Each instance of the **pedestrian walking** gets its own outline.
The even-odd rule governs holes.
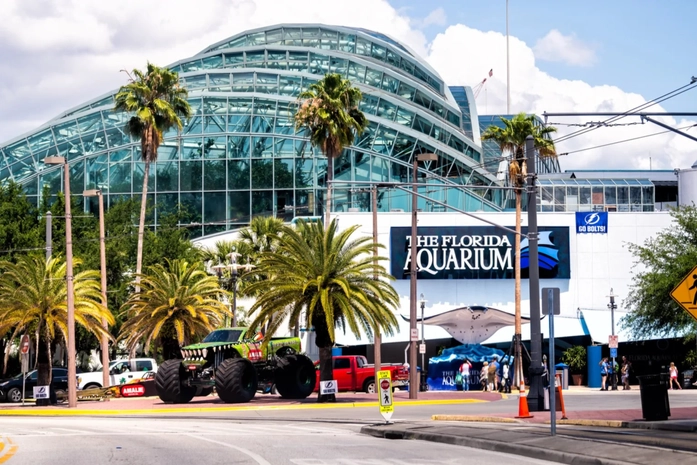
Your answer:
[[[621,377],[621,381],[623,386],[623,390],[629,390],[632,388],[629,384],[629,373],[630,375],[631,364],[625,356],[623,356],[622,359]]]
[[[670,387],[671,391],[673,388],[673,381],[677,385],[680,390],[682,389],[678,381],[678,370],[674,363],[675,362],[671,362],[669,367]]]
[[[509,362],[506,356],[502,361],[502,385],[504,393],[511,393],[510,370]]]
[[[492,359],[492,362],[488,364],[487,369],[487,386],[489,391],[493,391],[496,386],[496,364],[495,359]]]
[[[603,358],[599,363],[600,367],[601,379],[601,391],[607,391],[607,380],[609,372],[609,365],[608,360],[607,358]]]
[[[488,369],[488,362],[485,361],[481,369],[479,378],[481,386],[482,386],[482,391],[487,391]]]
[[[461,379],[462,387],[464,391],[469,391],[470,374],[471,364],[466,357],[464,361],[460,366],[459,371]]]

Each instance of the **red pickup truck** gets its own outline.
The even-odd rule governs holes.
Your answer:
[[[337,382],[339,391],[363,391],[369,393],[375,393],[375,368],[373,364],[368,364],[367,359],[363,356],[345,356],[333,356],[333,372],[334,378]],[[382,370],[390,370],[393,387],[403,387],[409,385],[409,373],[408,368],[401,364],[381,364]],[[320,385],[319,362],[315,362],[317,380],[315,390],[318,391]]]

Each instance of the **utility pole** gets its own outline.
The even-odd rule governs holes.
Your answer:
[[[45,218],[46,220],[46,229],[45,233],[46,247],[46,260],[50,259],[52,254],[52,212],[48,211]]]
[[[536,169],[536,157],[533,137],[528,135],[525,142],[526,162],[528,181],[527,185],[528,199],[527,205],[528,213],[529,270],[529,281],[531,352],[531,364],[529,369],[530,385],[530,390],[527,401],[530,411],[542,411],[544,407],[544,389],[542,377],[544,370],[542,363],[541,339],[540,302],[539,271],[538,238],[537,216]]]
[[[610,301],[607,306],[611,312],[611,335],[614,336],[615,334],[614,309],[615,311],[617,308],[617,304],[615,303],[615,299],[616,295],[614,295],[612,287],[609,296]],[[612,381],[612,391],[617,390],[617,374],[615,369],[616,357],[612,356],[612,374],[613,372]]]
[[[508,7],[510,1],[506,0],[506,46],[507,78],[507,90],[506,111],[510,116],[510,70],[509,47],[509,11]]]
[[[372,213],[372,232],[373,246],[374,266],[377,267],[378,263],[378,210],[377,189],[377,185],[373,184],[371,187]],[[376,387],[376,392],[379,398],[379,390],[377,387],[378,374],[381,369],[381,328],[377,323],[374,329],[374,360]],[[378,278],[377,274],[373,274],[376,281]]]

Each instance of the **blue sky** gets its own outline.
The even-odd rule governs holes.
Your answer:
[[[59,114],[120,87],[126,80],[123,69],[143,68],[147,61],[163,66],[194,55],[206,47],[248,29],[282,23],[319,23],[360,27],[385,33],[409,46],[451,85],[477,85],[493,67],[494,77],[488,80],[476,103],[480,115],[506,113],[505,0],[352,0],[346,3],[323,0],[206,0],[204,8],[193,7],[191,0],[156,1],[124,0],[82,2],[73,0],[1,0],[0,7],[0,143],[5,143],[37,128]],[[646,0],[590,0],[584,1],[510,0],[511,112],[622,112],[684,85],[697,73],[694,21],[697,16],[697,0],[652,1]],[[663,134],[616,145],[597,147],[658,132],[660,128],[634,117],[621,120],[635,125],[604,128],[558,143],[557,150],[574,154],[559,159],[563,169],[666,169],[690,167],[697,157],[697,143],[676,134]],[[697,90],[692,90],[650,110],[697,111]],[[564,124],[583,124],[600,118],[571,117],[557,121],[560,137],[578,129]],[[661,118],[675,128],[697,124],[697,118]]]
[[[537,64],[540,69],[560,79],[580,79],[592,85],[615,85],[626,91],[639,93],[649,100],[688,83],[691,76],[697,76],[697,35],[694,30],[697,17],[697,2],[692,0],[676,0],[669,2],[650,0],[587,0],[583,1],[509,0],[509,33],[532,46],[553,28],[565,35],[573,35],[594,50],[597,60],[593,66],[571,66],[561,63],[540,60]],[[418,0],[390,0],[391,4],[411,17],[425,18],[438,6],[444,10],[447,25],[435,24],[422,28],[426,36],[430,41],[448,25],[460,23],[485,31],[491,30],[505,33],[505,0],[441,0],[434,2],[425,2]],[[665,103],[664,107],[670,111],[697,111],[697,89]],[[505,68],[497,74],[504,76]]]

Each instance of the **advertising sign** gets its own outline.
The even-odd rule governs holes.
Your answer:
[[[139,397],[145,395],[145,387],[140,384],[132,384],[130,385],[125,385],[121,386],[121,395],[124,397]]]
[[[378,372],[379,400],[380,412],[386,422],[389,422],[394,410],[391,376],[391,372],[388,370],[382,370]]]
[[[320,394],[323,395],[336,394],[338,393],[336,380],[332,380],[328,381],[321,381],[320,384]]]
[[[50,397],[50,391],[49,386],[34,386],[33,389],[33,395],[34,399],[38,400],[39,399],[49,399]]]
[[[470,226],[466,227],[418,227],[417,232],[417,279],[514,279],[515,234],[492,226]],[[569,244],[569,227],[540,227],[538,244],[540,279],[570,279]],[[391,274],[397,279],[408,279],[411,263],[411,227],[392,227],[390,237]],[[527,279],[529,272],[529,245],[527,237],[521,239],[521,276]],[[527,227],[522,227],[522,233],[527,234]]]
[[[608,212],[576,212],[575,216],[576,218],[576,230],[577,234],[587,234],[591,233],[596,234],[608,234]]]

